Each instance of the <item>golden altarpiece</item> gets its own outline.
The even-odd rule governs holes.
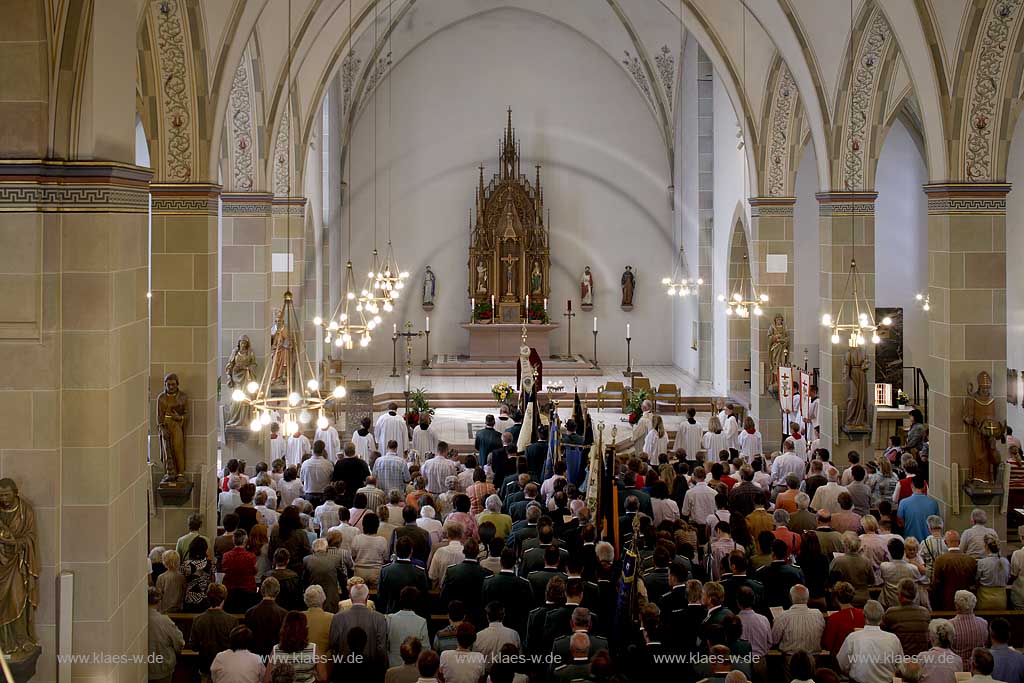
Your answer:
[[[533,184],[520,171],[520,149],[513,127],[509,108],[507,125],[499,145],[499,172],[485,185],[483,164],[479,168],[479,183],[476,194],[475,221],[471,218],[471,233],[468,268],[469,296],[485,309],[493,303],[493,310],[488,318],[501,323],[518,323],[527,317],[527,297],[534,314],[531,319],[539,323],[543,316],[543,305],[549,294],[549,233],[543,219],[543,192],[540,181],[540,165],[536,166],[536,176]]]

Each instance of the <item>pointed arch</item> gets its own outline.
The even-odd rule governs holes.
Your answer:
[[[841,71],[841,79],[837,94],[836,113],[831,142],[833,163],[832,174],[832,186],[847,191],[873,190],[881,139],[884,135],[885,96],[889,91],[899,51],[891,28],[883,12],[874,2],[867,2],[856,17]]]

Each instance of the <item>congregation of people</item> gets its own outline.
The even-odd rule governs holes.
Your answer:
[[[204,683],[323,683],[351,678],[389,683],[570,683],[622,683],[667,673],[684,681],[767,681],[771,653],[789,681],[890,683],[894,680],[954,683],[964,671],[976,682],[1024,683],[1024,655],[1013,648],[1006,618],[982,619],[976,612],[1024,609],[1024,549],[1006,556],[1006,545],[979,508],[966,529],[947,529],[938,503],[928,492],[927,432],[917,412],[905,443],[898,438],[878,457],[851,452],[842,468],[819,443],[815,416],[795,416],[784,441],[770,453],[753,421],[728,404],[701,425],[691,408],[670,445],[663,420],[647,402],[629,437],[615,447],[616,493],[614,514],[588,508],[587,470],[549,452],[549,428],[563,429],[563,443],[579,445],[575,421],[538,427],[536,440],[520,451],[521,412],[488,415],[470,453],[458,454],[432,432],[429,420],[410,429],[394,403],[374,424],[367,418],[344,444],[333,426],[309,437],[271,432],[271,463],[228,462],[221,483],[218,536],[205,538],[202,518],[194,514],[174,548],[151,551],[150,648],[165,663],[150,666],[150,680],[171,681],[179,653],[189,649]],[[638,554],[637,580],[623,583],[623,559],[631,548]],[[170,615],[192,614],[187,642]],[[430,616],[444,612],[447,624],[432,626]]]

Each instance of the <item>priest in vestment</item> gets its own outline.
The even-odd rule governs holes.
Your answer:
[[[403,417],[397,414],[398,405],[392,401],[388,406],[388,411],[379,417],[376,423],[374,435],[379,448],[386,449],[388,442],[394,439],[398,444],[397,454],[403,455],[409,450],[409,437],[408,428]]]

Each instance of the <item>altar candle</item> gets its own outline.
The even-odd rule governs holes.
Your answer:
[[[495,303],[495,296],[493,295],[491,295],[491,300],[492,314],[493,314]]]
[[[410,374],[406,373],[405,376],[405,389],[406,393],[410,392]]]
[[[632,337],[631,336],[631,330],[630,325],[631,324],[627,323],[626,328],[626,335],[627,339]]]
[[[397,324],[395,323],[393,323],[393,334],[397,335]]]
[[[527,295],[526,298],[526,306],[527,314],[528,314],[530,306],[530,295]]]
[[[598,330],[598,320],[596,316],[593,319],[593,331],[596,333]]]
[[[568,299],[567,302],[567,311],[571,312],[572,308],[571,303],[571,299]]]
[[[471,315],[473,315],[475,311],[475,298],[471,298]]]
[[[548,305],[548,301],[546,297],[543,302],[543,304],[545,312],[547,311]]]
[[[425,331],[428,332],[430,331],[430,320],[429,316],[426,316],[425,321]]]

